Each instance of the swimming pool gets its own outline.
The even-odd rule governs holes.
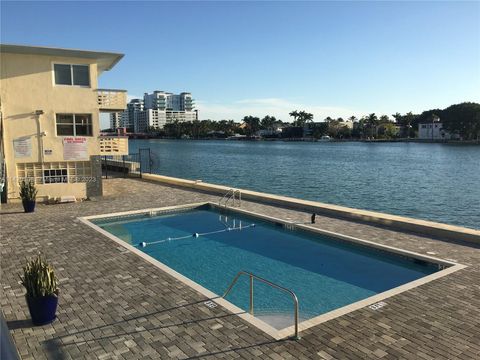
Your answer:
[[[212,204],[199,204],[177,208],[169,208],[87,218],[93,226],[121,241],[128,247],[144,254],[189,279],[214,294],[222,295],[239,271],[245,270],[293,291],[299,299],[299,317],[305,328],[314,323],[311,319],[317,319],[355,304],[370,304],[380,299],[379,295],[435,275],[456,264],[419,255],[387,248],[356,239],[311,229],[304,225],[292,224],[240,210],[222,208]],[[261,282],[254,282],[254,316],[275,330],[282,332],[294,323],[292,299],[287,295]],[[226,298],[230,303],[245,311],[249,310],[250,304],[249,277],[241,277]]]

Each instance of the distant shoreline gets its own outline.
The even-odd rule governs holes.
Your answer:
[[[146,140],[155,139],[168,140],[191,141],[232,141],[253,142],[262,141],[273,142],[277,141],[284,142],[319,142],[323,143],[334,142],[352,142],[375,143],[424,143],[447,144],[477,145],[480,145],[480,139],[476,140],[442,140],[420,139],[376,139],[372,140],[358,139],[332,139],[328,141],[324,141],[319,139],[309,138],[241,138],[237,139],[221,138],[213,138],[209,137],[203,138],[191,138],[181,139],[169,137],[160,137],[144,135],[140,136],[129,136],[129,139],[140,140]]]

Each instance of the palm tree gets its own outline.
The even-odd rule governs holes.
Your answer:
[[[296,126],[297,122],[297,118],[299,117],[299,112],[296,110],[295,110],[291,112],[290,111],[289,115],[294,118],[293,124],[291,125]]]
[[[411,112],[409,112],[403,117],[404,119],[405,126],[407,130],[407,138],[410,138],[411,128],[412,128],[412,124],[414,121],[418,116],[419,115],[415,115]]]
[[[380,124],[388,123],[390,122],[390,118],[386,115],[381,115],[383,116],[380,116],[379,120]]]
[[[376,132],[378,123],[378,119],[375,113],[371,113],[371,114],[367,116],[366,121],[367,126],[370,130],[370,134],[372,138],[374,136],[374,132],[376,136]]]
[[[305,112],[306,111],[298,111],[300,112],[296,112],[296,119],[293,126],[304,127],[306,123],[313,120],[313,114]]]
[[[304,122],[305,123],[309,122],[313,122],[313,119],[314,117],[312,113],[308,113],[304,111],[302,111],[301,114],[302,114],[302,118]]]
[[[398,113],[392,114],[392,116],[395,120],[397,124],[401,124],[402,120],[402,116],[401,114],[397,112]]]
[[[250,116],[245,116],[243,119],[244,122],[247,126],[247,132],[250,136],[252,135],[259,129],[260,125],[260,120],[258,117]]]
[[[266,115],[261,121],[261,125],[262,129],[271,130],[276,121],[277,121],[275,117],[273,116]]]

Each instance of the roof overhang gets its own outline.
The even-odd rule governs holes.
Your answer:
[[[0,52],[3,53],[29,54],[34,55],[40,55],[64,57],[70,57],[90,59],[96,60],[99,73],[110,70],[123,58],[124,54],[118,53],[93,51],[73,49],[46,47],[30,46],[10,44],[0,44]]]

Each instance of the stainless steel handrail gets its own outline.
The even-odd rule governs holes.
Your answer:
[[[233,192],[233,189],[229,189],[220,199],[218,205],[219,203],[219,207],[220,206],[223,200],[232,192]]]
[[[242,202],[241,195],[241,191],[237,189],[237,190],[234,191],[234,195],[236,192],[238,196],[239,206],[240,208],[241,206],[241,200]]]
[[[223,200],[225,200],[225,205],[224,203],[225,208],[227,206],[229,201],[232,200],[233,200],[233,206],[235,206],[236,195],[238,195],[239,205],[240,207],[241,205],[241,192],[240,190],[231,188],[221,197],[218,203],[220,207],[222,204]]]
[[[232,200],[233,200],[233,206],[235,206],[235,191],[233,190],[231,195],[226,199],[225,203],[225,207],[227,207],[229,201]]]
[[[249,312],[252,316],[254,313],[254,308],[253,285],[253,280],[256,279],[274,288],[278,289],[291,295],[294,302],[294,332],[293,339],[300,340],[298,326],[299,316],[299,312],[298,299],[295,293],[289,289],[286,288],[271,282],[261,277],[247,271],[239,271],[221,298],[225,298],[230,292],[236,283],[240,276],[245,275],[249,276],[250,280],[250,291]]]

